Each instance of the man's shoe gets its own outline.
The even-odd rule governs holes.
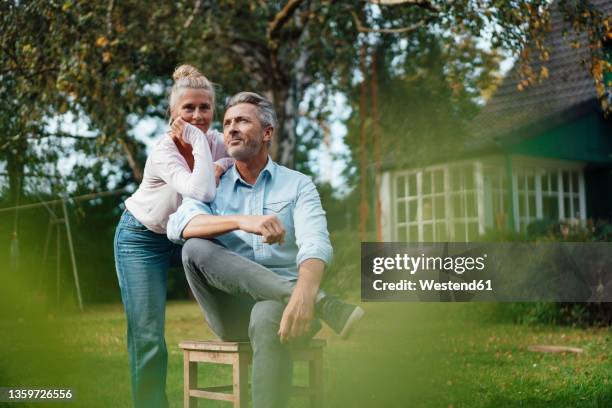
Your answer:
[[[358,306],[345,303],[334,297],[326,296],[319,302],[319,314],[322,320],[336,332],[341,338],[346,339],[350,334],[352,330],[364,314],[363,309]]]

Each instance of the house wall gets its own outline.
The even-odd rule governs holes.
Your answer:
[[[383,174],[378,176],[378,183],[380,190],[379,194],[381,207],[381,219],[382,237],[383,241],[388,242],[393,241],[392,228],[392,219],[393,215],[392,208],[392,172],[384,172]]]

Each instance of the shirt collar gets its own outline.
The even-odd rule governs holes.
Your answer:
[[[266,166],[262,169],[259,175],[255,184],[261,180],[263,180],[263,177],[267,174],[268,177],[272,178],[275,176],[277,167],[278,165],[273,161],[269,155],[268,156]],[[238,171],[236,166],[234,165],[231,170],[232,184],[234,185],[239,182],[243,183],[245,185],[252,186],[243,180]]]

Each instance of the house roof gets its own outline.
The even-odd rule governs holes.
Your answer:
[[[536,84],[526,87],[523,91],[519,91],[517,86],[521,80],[517,63],[506,76],[494,95],[472,122],[470,128],[472,135],[481,142],[491,139],[495,140],[519,130],[530,129],[540,131],[543,127],[558,124],[585,110],[592,110],[597,104],[592,102],[597,100],[594,80],[589,71],[590,57],[585,35],[576,36],[559,9],[557,0],[551,7],[551,31],[546,35],[544,43],[550,51],[550,60],[544,63],[549,73],[548,78]],[[605,15],[612,14],[612,0],[591,0],[592,4],[599,8]],[[532,65],[536,73],[540,72],[541,62],[533,61]],[[577,39],[581,42],[581,47],[575,49],[569,44]],[[569,33],[563,38],[564,29]],[[534,60],[539,59],[534,55]]]

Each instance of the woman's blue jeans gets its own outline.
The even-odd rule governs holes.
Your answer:
[[[181,265],[181,246],[174,244],[167,239],[166,235],[151,232],[126,210],[121,217],[115,233],[114,246],[116,269],[127,320],[127,338],[133,402],[135,408],[166,408],[168,404],[165,390],[167,367],[167,351],[164,337],[165,309],[167,286],[167,277],[170,266]]]

